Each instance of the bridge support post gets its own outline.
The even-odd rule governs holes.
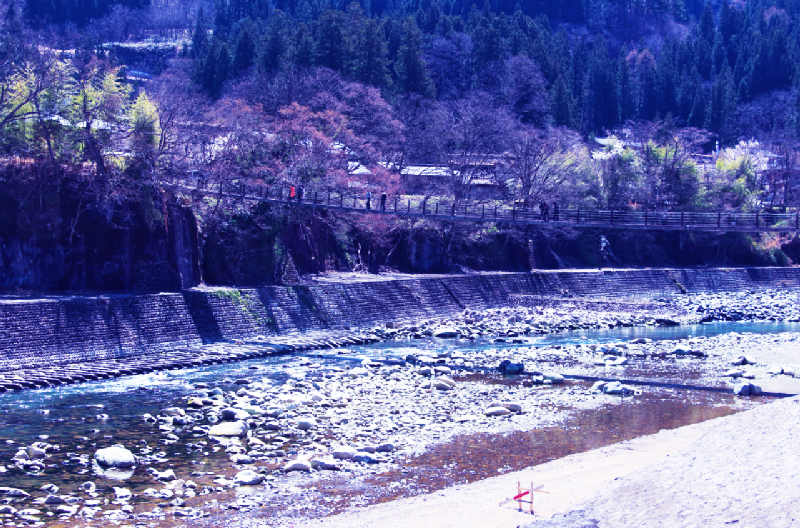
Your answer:
[[[435,208],[435,215],[439,216],[438,215],[438,212],[439,204],[437,201]]]
[[[645,211],[645,226],[649,225],[648,224],[648,211]]]
[[[613,214],[613,209],[611,209],[610,212],[610,224],[613,224],[613,219],[614,221]]]
[[[485,205],[486,204],[482,205],[482,210],[481,219],[484,219],[485,217]]]
[[[422,215],[425,216],[426,214],[426,202],[424,199],[423,202]]]
[[[684,212],[682,209],[681,214],[681,220],[680,218],[681,228],[685,227],[684,226]]]
[[[515,221],[516,213],[516,208],[515,203],[512,207],[512,221]]]
[[[579,223],[581,222],[581,218],[580,215],[581,211],[580,208],[578,208],[577,213],[577,219],[576,223],[580,224]]]
[[[343,194],[340,194],[340,208],[344,207],[343,206]]]
[[[496,221],[497,217],[497,206],[495,206],[494,211],[494,218]]]
[[[398,207],[398,198],[396,197],[394,205],[394,210],[396,214]]]
[[[407,206],[407,214],[410,213],[410,199],[408,199]]]
[[[456,205],[454,201],[452,209],[452,213],[451,216],[454,217],[456,212]]]
[[[796,215],[796,229],[800,229],[800,213],[799,211]]]
[[[758,212],[756,212],[755,223],[757,228],[760,227],[760,221],[759,217],[760,213]]]
[[[314,194],[314,204],[312,205],[316,206],[317,202],[317,191],[315,191]]]
[[[721,226],[721,212],[718,212],[717,219],[717,227],[720,228]]]

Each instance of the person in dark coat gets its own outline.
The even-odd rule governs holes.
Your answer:
[[[385,191],[382,191],[381,196],[381,200],[380,205],[381,203],[381,211],[386,211],[386,207],[387,195]]]
[[[560,213],[559,205],[554,200],[553,205],[553,221],[557,222],[558,220],[559,222],[559,211]]]

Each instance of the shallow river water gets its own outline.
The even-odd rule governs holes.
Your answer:
[[[472,342],[447,340],[393,341],[352,348],[348,354],[302,358],[287,356],[133,376],[69,386],[1,394],[0,403],[0,486],[20,488],[41,497],[40,487],[48,482],[59,486],[60,494],[76,492],[80,484],[89,480],[96,482],[101,497],[113,499],[113,486],[126,486],[136,494],[154,485],[153,479],[140,467],[123,483],[94,475],[91,463],[77,463],[76,453],[92,456],[97,449],[120,443],[130,448],[145,443],[166,461],[155,466],[161,471],[173,467],[178,475],[193,472],[219,473],[232,470],[228,454],[215,450],[205,436],[179,431],[180,441],[165,445],[157,427],[145,424],[141,415],[175,405],[184,405],[196,382],[235,391],[235,379],[246,377],[281,384],[288,376],[288,368],[303,368],[311,378],[334,366],[353,366],[347,360],[368,357],[402,357],[415,351],[457,350],[469,355],[489,348],[514,347],[513,343],[496,343],[488,340]],[[661,387],[629,400],[608,397],[607,406],[577,413],[561,426],[501,435],[477,434],[457,438],[408,461],[402,469],[373,477],[367,487],[386,490],[388,482],[403,479],[409,486],[394,493],[375,494],[373,502],[491,476],[634,437],[730,414],[745,407],[728,392],[676,390]],[[625,328],[596,331],[568,332],[526,339],[525,347],[596,343],[644,338],[669,339],[716,335],[729,332],[775,333],[800,330],[800,323],[720,323],[693,326]],[[38,441],[59,445],[59,451],[47,459],[48,466],[38,475],[27,474],[13,465],[12,458],[18,449]],[[524,379],[474,373],[466,378],[490,383],[524,383]],[[632,374],[656,381],[673,382],[673,372],[642,369]],[[590,383],[576,380],[570,387],[588,388]],[[328,495],[341,494],[342,487],[331,486]],[[134,502],[160,501],[139,496]]]

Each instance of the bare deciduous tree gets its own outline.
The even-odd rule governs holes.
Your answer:
[[[498,176],[504,187],[513,189],[513,194],[517,199],[521,199],[526,207],[534,206],[544,200],[549,200],[559,196],[563,187],[575,170],[576,154],[575,149],[580,139],[566,129],[542,129],[522,128],[516,132],[504,157],[502,171]]]

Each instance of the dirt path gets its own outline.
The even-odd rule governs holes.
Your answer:
[[[623,477],[652,464],[691,445],[726,418],[722,418],[638,438],[591,451],[570,456],[545,464],[466,485],[457,486],[429,494],[354,510],[340,515],[297,525],[302,526],[364,528],[369,527],[392,528],[425,527],[448,528],[512,528],[532,521],[531,516],[517,511],[513,503],[500,508],[498,503],[514,495],[518,481],[543,485],[548,494],[536,493],[534,500],[536,514],[547,517],[555,513],[568,511],[618,478]]]

